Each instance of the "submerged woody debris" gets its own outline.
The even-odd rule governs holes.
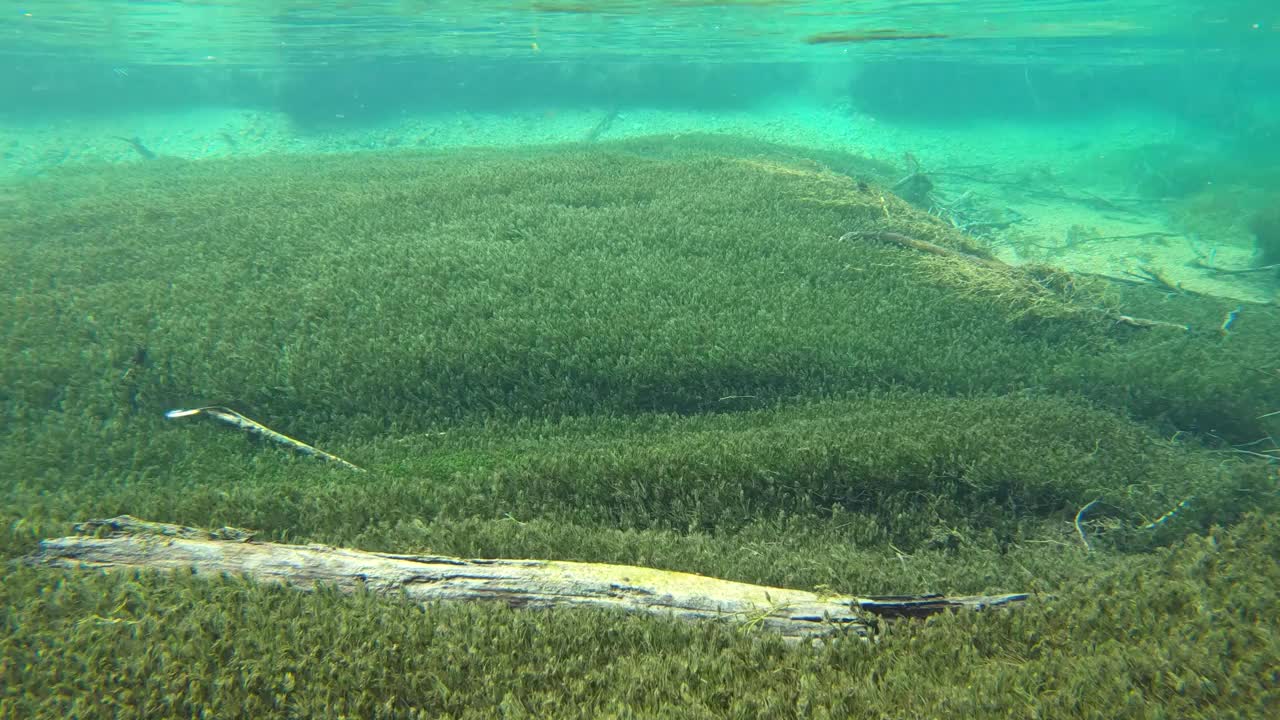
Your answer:
[[[327,461],[355,471],[364,472],[361,468],[339,457],[273,430],[227,407],[219,406],[207,406],[193,409],[181,409],[169,411],[165,414],[166,418],[173,419],[204,415],[281,445],[301,454]]]

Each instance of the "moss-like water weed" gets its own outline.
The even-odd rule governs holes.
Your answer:
[[[697,136],[523,152],[414,153],[182,163],[68,173],[29,184],[0,219],[1,289],[0,379],[3,557],[11,561],[78,520],[122,514],[194,525],[255,527],[268,539],[477,556],[527,556],[652,565],[768,584],[864,593],[1032,591],[1037,600],[1016,612],[894,625],[878,645],[791,650],[758,634],[590,614],[526,614],[485,607],[408,608],[392,599],[299,593],[223,579],[11,569],[4,585],[0,717],[421,716],[1256,717],[1276,698],[1277,506],[1275,466],[1229,447],[1275,433],[1280,325],[1273,308],[1247,307],[1228,337],[1215,332],[1230,303],[1038,276],[981,276],[891,245],[837,243],[847,230],[890,230],[965,249],[969,241],[881,190],[885,169],[868,160]],[[165,421],[166,409],[219,402],[369,469],[360,475],[325,466],[212,424]],[[1100,307],[1192,325],[1192,332],[1116,326]],[[1092,551],[1077,538],[1075,512],[1100,497],[1083,520]],[[1187,506],[1153,530],[1140,527],[1187,499]]]

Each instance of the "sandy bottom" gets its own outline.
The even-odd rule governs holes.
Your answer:
[[[1044,262],[1071,270],[1145,281],[1157,280],[1185,290],[1255,302],[1275,302],[1279,295],[1274,273],[1224,274],[1202,267],[1248,268],[1252,261],[1252,238],[1242,219],[1208,203],[1199,215],[1194,202],[1155,199],[1150,182],[1176,182],[1161,175],[1159,153],[1201,142],[1171,116],[1133,113],[1084,120],[978,124],[946,127],[890,124],[837,106],[794,106],[725,114],[632,109],[618,114],[599,138],[612,139],[666,133],[721,132],[798,146],[852,152],[901,166],[904,179],[914,172],[926,176],[932,186],[924,200],[938,214],[985,241],[1008,262]],[[124,114],[93,119],[53,119],[38,127],[0,123],[0,181],[18,181],[64,165],[141,162],[140,156],[122,138],[138,137],[155,154],[193,159],[283,153],[319,153],[385,149],[536,145],[585,140],[607,115],[604,110],[567,110],[498,114],[454,113],[394,118],[372,125],[336,116],[322,128],[299,128],[284,114],[242,109],[202,109],[179,114]]]

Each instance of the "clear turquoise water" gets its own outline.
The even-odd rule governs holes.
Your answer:
[[[522,0],[382,0],[354,2],[84,2],[34,1],[9,5],[0,28],[0,178],[40,175],[62,166],[143,161],[127,140],[136,137],[155,155],[193,159],[224,155],[553,143],[697,131],[739,133],[794,145],[850,152],[933,173],[939,199],[978,198],[988,205],[985,222],[1024,217],[1018,228],[1044,246],[1072,245],[1075,237],[1182,237],[1184,241],[1055,259],[1068,269],[1119,274],[1131,258],[1156,252],[1161,265],[1181,269],[1197,255],[1228,256],[1233,267],[1249,263],[1254,240],[1247,220],[1280,194],[1280,3],[1271,0],[970,0],[742,0]],[[1125,218],[1072,201],[1048,207],[1042,197],[1015,197],[1009,178],[1034,177],[1059,199],[1101,196],[1126,205]],[[1181,278],[1203,291],[1266,301],[1275,289],[1202,274]],[[940,172],[981,165],[984,185]],[[1018,262],[1035,256],[1009,241],[1005,260]]]
[[[145,105],[170,107],[197,103],[280,105],[295,113],[326,112],[345,103],[372,113],[448,106],[498,109],[533,103],[629,102],[704,107],[748,104],[803,92],[816,66],[829,73],[849,72],[849,95],[873,106],[893,87],[924,101],[903,109],[941,121],[984,105],[994,112],[1020,112],[1034,92],[1038,110],[1083,111],[1136,100],[1170,104],[1195,112],[1227,112],[1233,94],[1270,92],[1280,61],[1280,6],[1269,0],[1158,0],[780,1],[531,0],[526,2],[391,0],[333,3],[283,2],[43,2],[8,4],[0,38],[7,71],[0,80],[0,106],[6,114],[70,111],[111,112]],[[940,93],[947,103],[928,101]]]
[[[482,398],[520,397],[529,406],[560,393],[577,398],[573,373],[586,372],[584,386],[613,387],[607,377],[595,378],[626,362],[608,355],[613,349],[561,364],[545,358],[561,339],[530,319],[513,287],[543,289],[536,268],[526,276],[485,260],[472,269],[468,247],[439,261],[440,268],[464,267],[456,282],[435,266],[430,257],[463,231],[433,227],[389,239],[384,252],[375,230],[353,239],[321,224],[238,223],[236,204],[209,202],[190,186],[162,200],[167,204],[194,197],[197,209],[183,216],[208,225],[187,228],[135,188],[119,203],[105,182],[100,199],[73,197],[44,223],[39,213],[64,201],[54,191],[35,201],[7,184],[37,179],[63,169],[161,161],[151,182],[163,182],[166,161],[232,157],[211,167],[238,168],[239,158],[282,153],[439,149],[472,145],[523,146],[700,131],[742,134],[799,146],[866,156],[886,167],[884,183],[918,208],[958,227],[1004,263],[1036,263],[1131,283],[1160,281],[1168,305],[1149,304],[1157,329],[1132,330],[1162,339],[1130,346],[1133,372],[1113,374],[1106,357],[1079,365],[1114,387],[1116,411],[1158,434],[1159,442],[1136,444],[1137,431],[1073,449],[1071,438],[1044,448],[1052,467],[1077,469],[1080,481],[1048,498],[1021,504],[1054,531],[1007,555],[978,517],[971,535],[932,519],[934,532],[907,573],[908,554],[864,547],[863,536],[875,537],[870,522],[787,517],[792,480],[763,466],[744,479],[743,497],[779,498],[777,532],[798,528],[798,543],[825,543],[824,538],[848,539],[836,549],[927,581],[888,592],[946,591],[944,577],[984,578],[994,591],[1026,590],[1024,575],[1032,576],[1038,603],[1084,597],[1061,577],[1085,582],[1097,573],[1082,612],[1062,605],[1048,615],[983,642],[987,648],[973,677],[960,673],[945,688],[881,660],[838,669],[837,680],[849,687],[921,688],[919,707],[954,696],[976,698],[974,708],[998,690],[1037,718],[1095,695],[1125,703],[1130,716],[1161,713],[1160,700],[1198,707],[1211,718],[1213,701],[1248,702],[1235,694],[1270,686],[1239,676],[1256,668],[1274,682],[1275,650],[1260,639],[1274,635],[1274,599],[1261,594],[1273,562],[1248,575],[1243,562],[1214,559],[1219,540],[1192,538],[1165,564],[1153,563],[1141,574],[1107,570],[1085,533],[1120,528],[1120,522],[1144,532],[1171,518],[1223,522],[1152,471],[1112,490],[1091,474],[1128,465],[1128,455],[1212,452],[1218,479],[1230,478],[1229,459],[1274,464],[1277,451],[1275,424],[1266,425],[1266,437],[1221,437],[1196,408],[1224,416],[1240,409],[1238,428],[1276,422],[1275,364],[1245,360],[1280,356],[1274,332],[1280,278],[1257,250],[1258,221],[1280,205],[1280,0],[24,0],[0,8],[0,217],[8,227],[46,229],[48,236],[6,233],[3,258],[56,258],[37,273],[10,271],[7,307],[19,309],[0,314],[10,382],[0,384],[0,416],[10,421],[0,448],[23,462],[22,480],[5,482],[6,553],[29,543],[38,526],[42,535],[65,532],[70,522],[135,510],[137,502],[167,515],[147,519],[217,526],[273,524],[277,536],[331,542],[343,538],[419,553],[432,537],[455,543],[448,552],[607,559],[607,552],[656,564],[722,563],[747,579],[759,571],[827,582],[826,576],[864,578],[864,570],[839,570],[819,546],[774,543],[765,522],[738,533],[717,527],[715,536],[695,537],[687,553],[652,519],[658,535],[628,528],[551,530],[556,514],[551,489],[561,466],[568,480],[624,443],[654,443],[653,454],[601,461],[618,479],[580,481],[580,496],[613,498],[636,488],[636,518],[698,516],[699,494],[672,489],[680,481],[717,483],[755,460],[723,460],[708,448],[738,440],[731,433],[688,442],[663,439],[661,433],[608,439],[609,428],[625,425],[603,423],[599,448],[583,444],[585,460],[569,459],[576,441],[553,446],[558,454],[507,461],[507,447],[442,425],[440,432],[402,437],[403,395],[424,406],[454,369],[462,382],[480,382]],[[294,673],[317,688],[326,674],[402,702],[435,708],[435,686],[399,682],[404,674],[446,667],[471,684],[477,656],[513,651],[507,640],[471,645],[446,624],[429,660],[373,634],[371,660],[355,669],[337,667],[356,653],[349,646],[302,673],[279,640],[234,645],[237,657],[225,664],[200,662],[227,655],[218,614],[190,621],[159,592],[127,589],[96,606],[91,594],[103,586],[29,576],[16,594],[9,630],[25,629],[13,618],[37,618],[36,641],[6,642],[0,636],[0,675],[51,678],[50,685],[19,678],[32,706],[70,707],[80,694],[106,702],[161,695],[176,704],[201,702],[208,687],[259,692],[243,679],[259,667],[276,667],[292,689]],[[249,449],[221,440],[216,429],[174,426],[160,412],[230,402],[239,411],[370,468],[373,484],[393,479],[386,496],[344,478],[311,486],[305,469],[271,465],[276,447]],[[711,388],[741,380],[769,388],[769,373],[779,372],[779,387],[791,387],[784,370],[755,373],[731,350],[712,346],[718,318],[749,317],[714,305],[710,315],[689,310],[699,323],[696,333],[651,331],[659,340],[707,354],[664,375],[656,361],[641,381],[617,386],[638,396],[669,379]],[[961,499],[977,492],[964,475],[990,453],[968,436],[923,423],[901,446],[902,458],[919,452],[922,460],[902,472],[907,493],[938,477]],[[730,703],[730,676],[797,684],[806,692],[832,684],[830,667],[806,674],[742,664],[716,677],[700,671],[698,663],[672,675],[718,703]],[[795,494],[826,492],[825,474],[861,472],[862,459],[840,460],[841,451],[814,446],[811,461],[777,451],[784,472],[809,473]],[[458,297],[476,298],[484,319],[447,320],[448,312],[426,306],[421,286],[438,296],[493,268],[503,276],[489,299],[488,289],[458,291]],[[524,667],[571,667],[518,639],[513,674],[482,685],[504,704],[527,693]],[[313,265],[307,247],[281,244],[278,238],[315,233],[359,244],[350,253],[325,255],[359,267],[367,247],[371,269],[347,275],[337,262]],[[1221,548],[1222,557],[1260,557],[1275,543],[1248,528],[1274,529],[1271,515],[1241,530]],[[1066,364],[1024,375],[1069,387],[1081,386],[1073,418],[1102,393]],[[384,314],[346,276],[384,281],[415,315]],[[1019,559],[1079,552],[1083,569],[1042,580]],[[483,245],[489,233],[506,241],[524,237],[523,207],[513,204],[470,244]],[[460,370],[471,361],[427,333],[463,338],[465,346],[496,354],[495,371]],[[1068,322],[1029,323],[1028,347],[1056,347],[1057,337],[1074,337]],[[684,317],[673,311],[635,325],[637,337],[601,341],[601,347],[629,350],[651,341],[640,333]],[[1223,307],[1205,326],[1177,330],[1192,310],[1184,289]],[[829,296],[811,293],[828,276],[797,270],[779,276],[799,289],[793,302]],[[994,463],[976,476],[1003,487],[1040,487],[1026,478],[998,477],[1024,466]],[[343,346],[345,326],[361,330],[353,319],[378,316],[358,350],[368,370]],[[623,646],[624,667],[666,667],[653,647]],[[1010,388],[1029,408],[1049,407],[1053,385]],[[859,391],[900,383],[890,365],[848,386]],[[153,607],[173,622],[156,638],[134,628]],[[661,480],[647,489],[645,458],[707,453],[653,468]],[[708,394],[705,406],[758,398],[750,390]],[[955,350],[938,356],[963,357],[987,346],[970,344],[957,328]],[[110,668],[133,667],[164,655],[160,670],[134,676]],[[327,195],[302,217],[334,218],[349,202],[328,211]],[[397,396],[385,419],[360,398]],[[565,337],[579,337],[599,325],[595,316],[564,328]],[[349,439],[315,430],[356,417]],[[944,377],[934,386],[958,393],[980,381]],[[539,473],[542,490],[515,489],[527,467]],[[528,390],[537,379],[568,369],[562,385]],[[1141,629],[1108,626],[1150,612],[1156,619]],[[657,226],[619,246],[630,252],[663,231]],[[1187,377],[1188,398],[1153,398]],[[1240,509],[1273,506],[1268,495],[1243,495]],[[822,366],[796,368],[796,378],[824,378]],[[898,301],[858,296],[871,312]],[[369,382],[329,379],[355,367]],[[223,250],[217,227],[241,234]],[[466,327],[485,333],[482,343],[465,344]],[[481,506],[494,517],[449,516]],[[1185,408],[1186,421],[1149,408]],[[154,224],[154,238],[134,238],[134,229]],[[534,441],[512,441],[509,452],[528,452]],[[504,370],[524,362],[547,362],[547,368]],[[355,386],[364,395],[354,398],[329,389]],[[235,188],[233,171],[210,183]],[[216,273],[207,273],[205,257],[220,258]],[[743,561],[716,548],[746,549]],[[1194,373],[1165,356],[1201,365]],[[1232,593],[1221,588],[1237,579],[1248,582]],[[618,407],[645,407],[644,401],[619,400]],[[807,348],[787,350],[802,365]],[[317,618],[287,618],[292,629]],[[1061,618],[1083,618],[1078,633]],[[1140,520],[1125,509],[1144,501]],[[1094,351],[1064,346],[1065,357]],[[739,282],[746,304],[755,288]],[[241,333],[236,318],[246,316],[250,332]],[[545,286],[573,293],[580,284]],[[144,246],[162,247],[152,263]],[[46,716],[79,717],[72,709]],[[431,268],[424,283],[414,268]],[[944,446],[959,436],[968,447]],[[495,630],[494,638],[525,637]]]

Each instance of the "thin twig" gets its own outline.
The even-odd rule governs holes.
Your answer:
[[[1195,259],[1197,260],[1192,261],[1192,265],[1199,268],[1222,274],[1233,275],[1247,274],[1280,270],[1280,264],[1271,264],[1254,268],[1232,269],[1213,265],[1199,258]]]
[[[843,234],[838,240],[842,242],[864,239],[876,240],[894,243],[904,247],[939,256],[967,261],[987,268],[1005,271],[1016,270],[1016,268],[998,260],[977,256],[891,231],[854,231]],[[1104,315],[1119,324],[1140,328],[1167,327],[1189,332],[1191,326],[1166,321],[1135,317],[1110,311],[1102,311]]]
[[[1239,448],[1230,448],[1229,451],[1232,452],[1251,456],[1266,459],[1271,462],[1280,461],[1280,458],[1265,453],[1268,452],[1275,452],[1273,451],[1258,452],[1246,450]]]
[[[856,239],[868,239],[889,242],[920,251],[939,256],[960,259],[990,268],[1006,270],[1011,269],[1009,265],[999,261],[970,254],[891,231],[853,231],[841,236],[840,241],[845,242]]]
[[[1125,271],[1125,274],[1147,284],[1156,286],[1166,291],[1180,295],[1199,296],[1200,294],[1186,289],[1163,276],[1159,270],[1144,265],[1139,267],[1137,273]]]
[[[301,454],[327,461],[355,471],[364,472],[364,470],[341,458],[271,429],[229,408],[218,406],[208,406],[200,408],[174,410],[166,413],[165,417],[171,419],[204,415],[291,449]]]
[[[1085,239],[1084,242],[1093,242],[1123,240],[1129,240],[1155,238],[1180,237],[1180,233],[1175,233],[1159,231],[1149,231],[1144,233],[1113,235],[1104,235]]]
[[[1123,314],[1117,314],[1113,315],[1108,312],[1108,317],[1112,317],[1116,323],[1141,328],[1166,327],[1181,330],[1185,332],[1191,329],[1189,325],[1170,322],[1166,321],[1135,317]]]
[[[1075,517],[1074,522],[1075,529],[1079,537],[1087,552],[1091,552],[1091,547],[1087,539],[1081,522],[1084,515],[1089,509],[1102,499],[1099,497],[1079,509]]]

